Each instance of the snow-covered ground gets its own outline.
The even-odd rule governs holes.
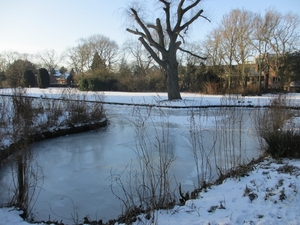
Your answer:
[[[46,88],[48,89],[31,88],[26,90],[27,96],[42,97],[46,97],[59,98],[65,95],[81,94],[85,96],[85,99],[90,100],[103,100],[108,103],[115,103],[142,104],[148,104],[158,106],[170,106],[181,107],[192,106],[221,105],[232,104],[260,106],[269,105],[271,100],[279,95],[274,95],[270,94],[261,96],[256,96],[226,95],[208,95],[193,93],[181,93],[182,100],[178,101],[167,101],[167,93],[155,93],[151,92],[147,93],[131,92],[81,92],[76,89]],[[294,106],[300,106],[300,94],[294,93],[284,95],[290,104]],[[13,90],[9,89],[0,89],[0,94],[11,94]],[[99,98],[100,95],[104,97]]]
[[[158,211],[154,213],[156,224],[187,224],[191,225],[208,224],[274,224],[300,224],[300,206],[299,202],[300,198],[299,192],[300,182],[300,165],[299,161],[293,160],[285,160],[279,164],[270,159],[266,159],[265,161],[255,166],[253,171],[248,174],[250,175],[239,179],[228,179],[224,181],[222,185],[213,186],[205,192],[200,193],[200,199],[187,201],[185,206],[180,206],[168,211]],[[134,224],[144,224],[138,222]]]
[[[199,199],[187,201],[184,206],[177,206],[169,210],[161,210],[153,212],[152,219],[146,221],[145,216],[141,215],[135,224],[156,224],[161,225],[174,224],[184,224],[189,225],[198,224],[224,224],[288,224],[292,225],[300,224],[300,197],[299,193],[300,185],[300,160],[295,160],[285,159],[280,162],[270,159],[265,159],[264,162],[258,164],[253,167],[253,171],[249,172],[248,175],[239,179],[227,179],[220,185],[211,187],[205,192],[201,192]],[[230,104],[259,105],[268,105],[274,96],[270,95],[259,97],[246,97],[236,96],[229,98],[224,98],[224,96],[213,96],[194,94],[182,94],[183,100],[168,102],[166,93],[138,93],[104,92],[104,101],[111,103],[147,104],[183,107],[189,106]],[[11,208],[0,208],[0,225],[29,225],[19,216],[20,212]],[[59,89],[33,89],[27,89],[28,95],[34,96],[61,97]],[[300,106],[300,95],[296,94],[292,94],[288,96],[292,105]],[[94,93],[88,93],[86,98],[93,99]],[[10,91],[2,88],[1,92],[6,94]]]
[[[254,170],[246,176],[239,179],[227,179],[220,185],[211,187],[205,192],[201,192],[199,199],[187,201],[184,206],[177,206],[169,210],[161,210],[153,212],[153,220],[146,220],[143,214],[139,220],[133,224],[144,224],[173,225],[182,224],[186,225],[231,224],[246,224],[253,225],[251,224],[294,225],[300,224],[300,195],[299,191],[300,185],[300,164],[299,160],[284,160],[279,163],[271,159],[265,159],[263,162],[254,166]],[[0,225],[29,225],[19,216],[20,212],[11,208],[2,208],[0,211]]]

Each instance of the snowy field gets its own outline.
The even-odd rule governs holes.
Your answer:
[[[205,192],[201,192],[199,199],[187,201],[184,206],[178,206],[169,210],[161,210],[153,212],[153,220],[146,220],[142,214],[139,220],[134,224],[153,224],[164,225],[170,224],[174,225],[179,224],[194,225],[205,224],[209,225],[217,224],[221,225],[230,224],[288,224],[292,225],[300,224],[300,197],[299,193],[300,183],[300,164],[299,160],[290,160],[286,159],[279,163],[271,159],[265,159],[265,161],[255,166],[253,171],[249,172],[248,176],[238,179],[227,179],[220,185],[211,187]],[[106,92],[102,93],[104,97],[104,101],[110,104],[116,103],[139,104],[149,104],[154,106],[173,107],[191,107],[239,104],[240,105],[264,106],[269,104],[274,95],[268,95],[259,97],[223,96],[214,96],[194,94],[182,93],[183,100],[168,102],[166,93],[136,93]],[[10,208],[0,208],[0,225],[29,225],[19,216],[20,212]],[[61,97],[61,89],[38,89],[33,88],[26,91],[29,96],[58,98]],[[300,94],[291,94],[287,96],[291,105],[296,106],[300,106]],[[90,100],[96,99],[94,93],[86,93],[86,98]],[[2,94],[9,94],[10,89],[1,89]]]
[[[104,101],[108,103],[146,104],[156,106],[168,106],[179,107],[204,106],[234,104],[259,106],[270,105],[270,100],[277,96],[270,94],[257,97],[258,96],[246,96],[242,97],[241,95],[208,95],[189,93],[181,93],[182,100],[167,101],[167,93],[155,93],[151,92],[147,93],[125,92],[81,92],[74,89],[48,88],[46,89],[32,88],[25,90],[28,96],[38,97],[61,98],[63,94],[83,94],[87,100],[98,100],[100,95],[104,96]],[[287,94],[285,98],[289,99],[290,104],[296,106],[300,106],[300,94],[293,94]],[[0,89],[0,94],[11,94],[13,90],[9,89]]]

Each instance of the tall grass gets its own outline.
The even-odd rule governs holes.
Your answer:
[[[247,149],[247,143],[251,143],[255,135],[254,128],[248,127],[251,123],[251,119],[254,115],[251,109],[242,107],[242,104],[246,106],[252,104],[249,102],[245,103],[244,98],[239,95],[227,95],[222,98],[220,107],[212,108],[208,108],[194,109],[190,111],[190,125],[189,134],[190,132],[189,144],[194,160],[197,173],[197,183],[195,187],[200,189],[208,183],[213,182],[219,177],[225,174],[233,168],[236,168],[246,163],[252,159],[248,158]]]
[[[38,197],[38,193],[42,187],[43,181],[43,172],[40,166],[34,161],[30,145],[35,140],[37,135],[41,135],[41,132],[52,132],[61,128],[70,127],[102,121],[105,117],[103,107],[101,102],[97,101],[87,101],[83,95],[78,95],[74,90],[69,89],[64,92],[61,97],[54,99],[50,96],[49,99],[45,96],[38,98],[27,97],[26,89],[21,88],[17,88],[12,91],[12,96],[0,96],[1,100],[0,111],[0,125],[1,123],[0,135],[2,142],[0,154],[0,166],[6,165],[10,166],[11,171],[12,182],[7,193],[13,193],[6,202],[0,201],[5,205],[15,206],[19,208],[23,211],[23,217],[28,218],[31,214],[36,200],[34,196]]]
[[[35,199],[34,200],[35,193],[39,188],[42,181],[42,174],[39,165],[33,166],[33,162],[32,153],[29,147],[30,140],[29,139],[34,132],[34,121],[36,110],[30,98],[25,98],[26,90],[21,88],[17,88],[13,90],[13,94],[11,98],[11,106],[9,114],[10,119],[8,126],[11,130],[11,139],[13,144],[10,147],[12,155],[8,161],[11,169],[13,194],[9,204],[20,208],[23,212],[22,217],[27,218],[32,211],[34,205]]]
[[[112,173],[110,178],[111,180],[111,190],[119,200],[123,203],[124,209],[123,215],[120,220],[120,222],[130,223],[138,214],[143,213],[150,215],[155,209],[168,208],[172,208],[175,203],[175,188],[171,186],[173,179],[169,173],[170,168],[175,159],[172,140],[170,134],[170,129],[168,118],[161,110],[158,121],[153,117],[151,107],[144,109],[134,108],[133,115],[135,119],[133,122],[135,133],[135,147],[132,148],[136,155],[137,170],[130,165],[121,173]],[[121,194],[116,193],[117,188],[122,189]],[[160,126],[155,125],[158,122]],[[151,127],[149,128],[149,123]]]
[[[124,215],[121,222],[129,223],[133,220],[137,219],[136,214],[143,213],[153,220],[155,215],[149,215],[154,209],[171,207],[175,204],[184,204],[187,200],[197,197],[197,193],[207,186],[208,183],[215,181],[220,177],[232,169],[249,162],[252,158],[248,159],[245,153],[247,150],[246,142],[249,141],[249,134],[254,134],[253,130],[250,131],[245,128],[250,122],[251,113],[245,115],[245,108],[240,107],[245,98],[234,96],[225,96],[222,102],[222,105],[218,108],[203,108],[191,109],[189,112],[189,128],[188,133],[178,134],[171,133],[170,118],[166,110],[153,109],[149,107],[145,109],[135,108],[132,122],[136,133],[135,137],[136,143],[133,149],[136,156],[136,161],[134,161],[122,172],[112,171],[111,176],[111,189],[124,206]],[[186,143],[189,147],[192,155],[196,173],[195,191],[190,192],[186,192],[180,184],[175,184],[176,177],[173,178],[169,176],[171,166],[175,159],[174,154],[174,138],[173,134],[178,138],[185,138]],[[138,164],[138,169],[133,169],[135,162]]]
[[[290,106],[293,105],[288,98],[288,95],[279,95],[272,99],[269,107],[263,110],[259,111],[256,117],[256,123],[257,131],[261,138],[261,149],[266,153],[270,155],[275,158],[287,157],[300,158],[300,135],[299,130],[300,126],[299,122],[295,122],[293,119],[295,116],[299,118],[299,113],[297,110],[293,110]]]

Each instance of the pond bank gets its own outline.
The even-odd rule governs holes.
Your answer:
[[[107,118],[103,118],[101,121],[92,123],[88,123],[79,125],[75,125],[71,124],[69,126],[65,127],[59,127],[50,131],[50,130],[47,131],[37,132],[34,134],[25,139],[21,139],[21,140],[15,143],[13,143],[6,147],[4,147],[0,151],[0,169],[5,163],[5,162],[9,157],[20,149],[20,146],[25,146],[22,144],[31,144],[35,142],[37,142],[48,139],[55,138],[67,135],[80,133],[98,129],[107,126],[108,122]]]

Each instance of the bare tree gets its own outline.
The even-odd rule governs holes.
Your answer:
[[[298,30],[300,23],[300,19],[299,15],[291,13],[282,14],[277,11],[271,9],[266,12],[266,17],[270,17],[269,20],[273,21],[274,25],[272,30],[271,28],[271,36],[269,40],[269,45],[270,43],[271,50],[275,57],[275,63],[268,65],[274,70],[277,75],[279,70],[280,64],[280,58],[284,56],[287,52],[295,50],[299,42],[299,30]]]
[[[240,75],[239,78],[245,88],[247,84],[246,79],[246,65],[248,60],[252,53],[252,47],[250,44],[250,34],[253,32],[252,23],[254,15],[252,12],[243,10],[235,9],[228,14],[224,15],[219,27],[217,30],[213,31],[212,34],[214,36],[214,40],[218,42],[212,45],[221,49],[220,50],[214,49],[213,53],[218,56],[222,58],[222,63],[225,67],[228,77],[228,88],[231,88],[232,78],[233,75]],[[236,66],[238,70],[233,70],[233,66]],[[218,51],[218,54],[215,52]]]
[[[0,54],[0,72],[5,72],[8,66],[8,63],[6,58],[4,54]]]
[[[110,70],[113,66],[117,60],[118,46],[115,41],[113,41],[106,37],[101,35],[94,35],[85,39],[85,38],[78,40],[78,45],[74,47],[67,50],[66,54],[68,57],[68,64],[77,72],[75,73],[83,75],[90,70],[93,60],[95,54],[97,53],[105,63]]]
[[[208,35],[203,45],[205,48],[205,53],[207,57],[206,62],[207,65],[215,67],[216,66],[220,66],[222,63],[222,51],[220,45],[221,47],[221,36],[218,29],[216,29],[211,32]]]
[[[222,65],[224,65],[225,72],[228,77],[227,84],[228,89],[230,89],[232,84],[232,81],[234,73],[233,69],[234,59],[236,49],[237,41],[236,32],[237,34],[236,27],[232,26],[227,27],[223,25],[229,23],[231,19],[229,16],[225,15],[218,29],[219,30],[215,32],[215,35],[220,36],[215,38],[221,40],[221,41],[218,46],[219,48],[219,55],[221,58]]]
[[[138,41],[129,40],[125,42],[123,46],[123,51],[130,54],[130,58],[132,58],[131,63],[134,67],[139,68],[138,70],[143,74],[139,74],[137,75],[145,76],[147,72],[148,71],[149,71],[151,66],[153,66],[153,58],[151,57],[149,57],[149,53],[142,47]]]
[[[264,87],[266,91],[268,89],[269,77],[269,70],[271,67],[277,76],[281,65],[280,59],[284,57],[287,52],[297,49],[299,46],[299,35],[298,31],[300,23],[300,19],[298,15],[291,13],[284,14],[284,15],[273,9],[268,9],[264,16],[256,15],[253,25],[254,31],[251,37],[252,43],[256,51],[257,58],[256,59],[258,65],[259,71],[259,85],[261,82],[261,74],[265,75],[264,83]],[[260,92],[260,84],[259,86],[259,94]]]
[[[67,50],[66,54],[68,59],[67,61],[70,66],[70,67],[74,68],[74,69],[77,74],[84,75],[89,69],[92,62],[92,58],[90,57],[89,50],[89,46],[86,44],[79,44],[75,47],[71,48]]]
[[[194,55],[199,55],[203,54],[204,51],[201,43],[197,42],[192,42],[194,43],[184,43],[184,48],[190,52],[192,52],[196,54],[191,55],[181,51],[182,54],[179,54],[178,58],[182,65],[188,65],[186,64],[193,65],[200,65],[204,61],[203,59],[196,56]]]
[[[236,28],[236,33],[237,43],[236,50],[234,56],[236,64],[239,66],[239,70],[243,87],[247,87],[247,76],[246,72],[247,62],[252,55],[253,49],[250,37],[253,32],[253,28],[252,23],[253,23],[254,13],[244,10],[234,10],[230,12],[230,17],[232,17],[232,25],[237,27]]]
[[[33,61],[34,57],[35,56],[25,53],[14,52],[8,51],[10,52],[4,52],[1,54],[0,55],[0,70],[6,71],[11,64],[16,61],[20,59],[20,60],[24,60]]]
[[[252,46],[254,47],[256,55],[255,60],[258,67],[258,91],[257,89],[259,96],[261,93],[262,79],[262,75],[266,74],[267,78],[265,80],[265,87],[267,90],[268,84],[268,73],[264,73],[266,70],[266,62],[265,57],[270,50],[269,40],[271,36],[271,30],[273,26],[271,26],[271,22],[267,15],[264,19],[261,15],[257,14],[254,19],[253,21],[253,25],[254,31],[251,36]]]
[[[91,54],[93,55],[97,52],[101,58],[102,59],[104,60],[109,69],[112,69],[112,67],[117,60],[118,50],[119,48],[116,42],[110,39],[109,38],[99,34],[95,34],[97,35],[93,35],[86,39],[82,39],[81,41],[90,45]]]
[[[259,14],[255,14],[249,11],[235,9],[228,14],[224,15],[220,25],[209,34],[205,43],[206,53],[208,58],[208,62],[212,65],[222,65],[228,78],[228,88],[231,88],[233,75],[238,76],[239,74],[244,87],[246,87],[247,69],[247,61],[254,56],[258,67],[258,93],[261,94],[262,75],[265,75],[264,83],[266,91],[268,89],[269,77],[269,70],[271,67],[277,76],[281,64],[280,60],[288,51],[295,50],[299,45],[298,31],[300,20],[298,15],[290,13],[283,15],[277,11],[272,9],[267,10],[263,16]],[[239,70],[233,70],[235,66]]]
[[[178,81],[178,72],[177,51],[180,50],[192,54],[194,54],[182,48],[181,47],[182,42],[177,40],[181,37],[184,42],[184,37],[189,29],[190,25],[200,17],[208,19],[202,15],[203,11],[202,9],[197,9],[201,0],[192,1],[188,4],[185,0],[175,1],[158,0],[158,2],[162,5],[161,9],[163,10],[165,19],[156,18],[155,23],[148,22],[142,19],[140,12],[137,5],[132,6],[129,10],[131,16],[139,26],[141,30],[140,30],[135,27],[127,28],[127,31],[135,35],[140,36],[139,40],[149,53],[154,60],[164,69],[166,75],[168,96],[168,100],[181,99]],[[163,25],[161,21],[165,21]]]
[[[60,56],[54,51],[56,50],[44,50],[44,51],[37,54],[37,57],[40,61],[40,66],[47,69],[52,76],[54,74],[54,70],[57,69],[59,64],[62,60],[62,56]]]

